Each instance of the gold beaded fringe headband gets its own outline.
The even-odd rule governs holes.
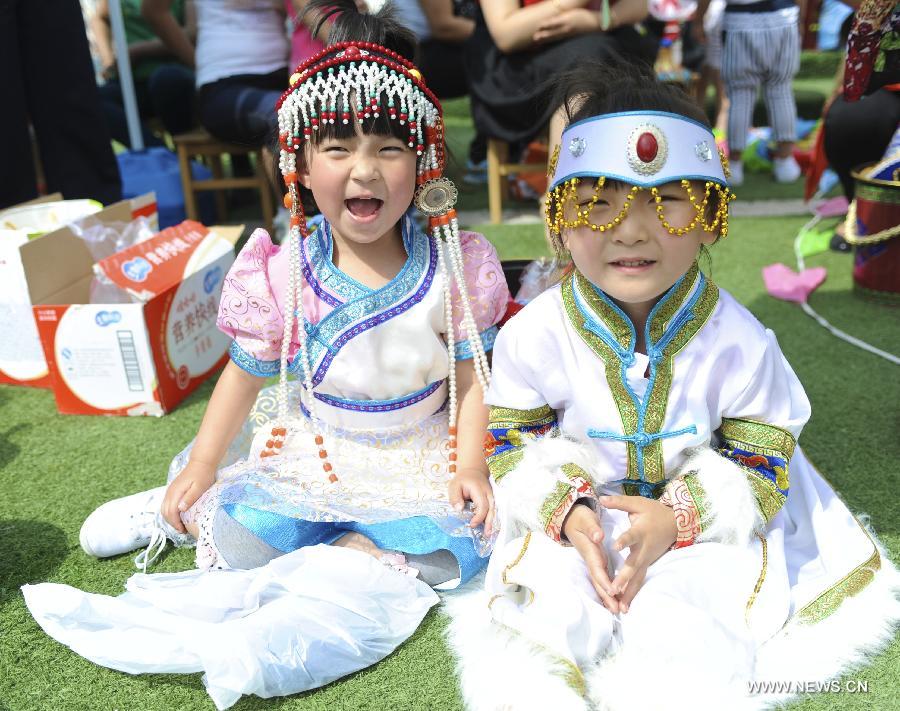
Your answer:
[[[715,139],[710,129],[698,122],[677,114],[654,111],[631,111],[596,116],[569,125],[563,133],[561,142],[551,159],[548,170],[550,182],[545,212],[548,229],[558,235],[565,229],[588,227],[601,233],[612,229],[626,217],[632,202],[639,191],[649,190],[655,199],[657,216],[670,234],[680,236],[700,225],[707,232],[719,231],[724,238],[728,230],[728,204],[735,196],[726,183],[730,175],[726,155],[716,148]],[[696,214],[688,224],[674,227],[666,219],[658,186],[677,180],[684,188]],[[607,180],[620,181],[631,186],[620,212],[606,223],[598,224],[591,221],[591,213]],[[586,205],[579,207],[576,191],[582,178],[596,178],[593,195]],[[701,181],[705,184],[702,198],[695,196],[691,181]],[[707,210],[713,191],[717,198],[717,209],[711,220]]]

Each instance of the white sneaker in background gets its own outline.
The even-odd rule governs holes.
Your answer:
[[[742,185],[744,181],[744,172],[742,160],[731,160],[729,165],[731,176],[728,181],[730,187],[737,187]]]
[[[110,557],[148,546],[157,528],[157,519],[167,486],[163,486],[114,500],[101,505],[87,518],[82,526],[79,538],[81,547],[89,555],[97,557]]]
[[[773,171],[776,182],[781,183],[794,183],[801,175],[802,171],[799,165],[792,155],[784,158],[774,158],[773,163]]]

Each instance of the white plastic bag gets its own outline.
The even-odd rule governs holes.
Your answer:
[[[528,303],[553,285],[560,281],[568,266],[568,262],[561,262],[555,258],[542,257],[529,263],[524,269],[520,278],[520,288],[515,297],[516,302],[523,305]]]
[[[130,673],[176,673],[205,672],[203,681],[218,710],[229,708],[245,693],[267,698],[310,690],[371,665],[385,657],[410,636],[439,598],[425,583],[392,570],[369,555],[338,547],[321,545],[297,550],[255,570],[133,575],[126,584],[127,592],[117,597],[85,593],[69,586],[48,583],[22,586],[26,604],[37,622],[49,635],[96,664]]]

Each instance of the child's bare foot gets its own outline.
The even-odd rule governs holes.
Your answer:
[[[384,552],[375,545],[375,543],[362,534],[354,532],[350,532],[335,541],[332,545],[344,547],[366,553],[380,560]]]
[[[348,548],[371,555],[385,565],[400,573],[413,577],[418,576],[418,569],[408,565],[406,558],[402,553],[391,551],[384,551],[377,547],[374,542],[365,536],[356,532],[350,532],[335,541],[332,545]]]

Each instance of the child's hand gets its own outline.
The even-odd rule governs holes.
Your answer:
[[[484,522],[484,536],[491,536],[494,517],[494,500],[487,472],[473,468],[460,469],[449,483],[448,490],[450,502],[457,511],[462,511],[465,501],[472,501],[473,517],[468,525],[473,528]]]
[[[678,534],[673,510],[657,501],[639,496],[602,496],[599,500],[604,507],[628,512],[632,526],[616,540],[613,546],[615,550],[620,551],[626,547],[630,549],[628,556],[612,584],[612,592],[618,597],[623,612],[627,612],[631,602],[643,583],[649,566],[661,557],[674,543]]]
[[[575,504],[564,519],[562,530],[563,534],[579,553],[587,566],[592,584],[605,607],[614,613],[619,611],[619,603],[611,593],[612,585],[609,578],[607,556],[602,544],[604,535],[599,523],[597,514],[590,508],[582,504]]]
[[[184,469],[168,486],[161,508],[161,512],[167,522],[180,532],[186,532],[180,514],[189,509],[203,493],[209,489],[215,481],[216,466],[191,460]]]

